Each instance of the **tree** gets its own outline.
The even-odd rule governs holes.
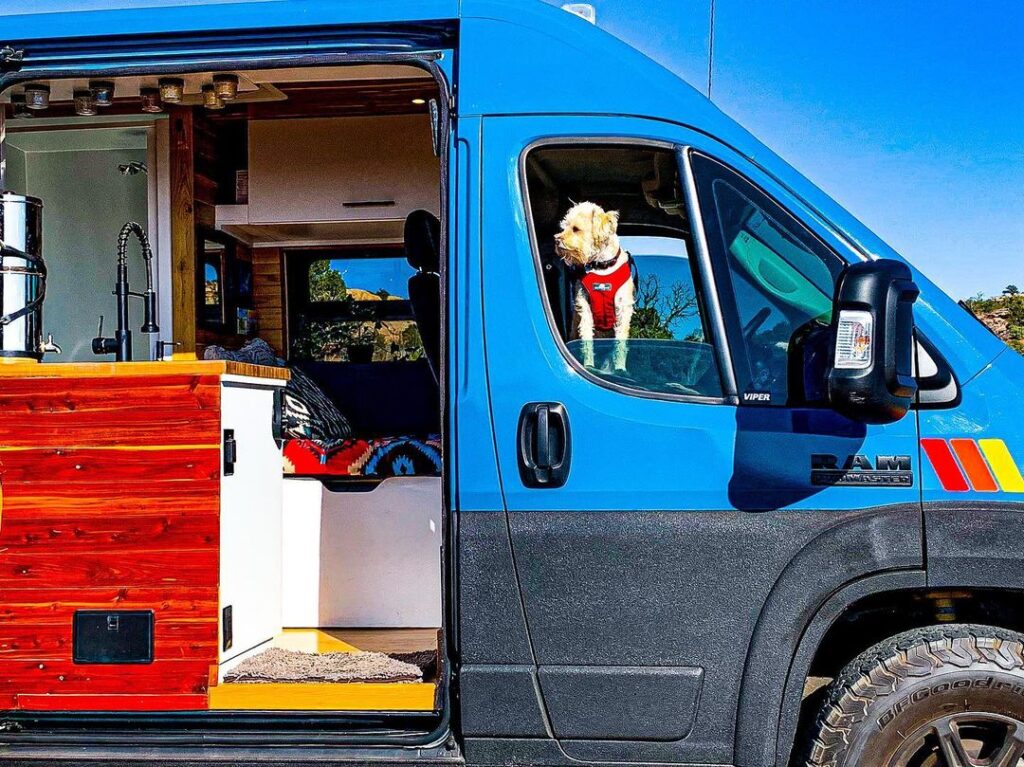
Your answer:
[[[697,313],[697,297],[683,282],[674,282],[667,291],[663,289],[660,278],[654,273],[639,279],[636,289],[636,304],[630,329],[630,338],[665,339],[675,338],[672,326],[678,320],[693,316]]]
[[[980,293],[964,302],[976,317],[1013,348],[1024,354],[1024,298],[1015,285],[1008,285],[1001,296],[987,297]]]
[[[342,301],[346,299],[348,291],[343,278],[339,271],[333,268],[330,261],[325,259],[316,261],[311,264],[309,272],[309,296],[311,302]]]

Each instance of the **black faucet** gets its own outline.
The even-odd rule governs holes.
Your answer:
[[[102,336],[102,315],[100,319],[98,335],[92,342],[92,351],[99,355],[115,353],[117,362],[132,361],[132,333],[129,327],[129,296],[142,298],[144,302],[144,322],[139,332],[153,334],[160,332],[155,320],[157,313],[157,296],[153,284],[152,253],[149,241],[145,231],[138,223],[129,221],[122,228],[118,236],[117,259],[117,275],[114,294],[117,298],[118,325],[113,338]],[[127,270],[127,247],[129,236],[133,234],[138,238],[142,249],[142,255],[146,265],[147,285],[144,293],[133,292],[129,290]]]

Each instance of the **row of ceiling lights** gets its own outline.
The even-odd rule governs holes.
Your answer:
[[[157,87],[142,87],[139,93],[142,113],[162,113],[164,104],[180,104],[184,98],[184,79],[168,77],[159,79]],[[82,116],[92,116],[98,114],[99,109],[111,105],[114,99],[115,83],[111,81],[90,81],[87,88],[74,89],[73,96],[75,114]],[[214,75],[212,82],[202,85],[203,105],[209,109],[223,109],[226,103],[237,98],[239,81],[236,75],[226,73]],[[16,92],[10,95],[15,117],[29,117],[33,111],[42,111],[50,106],[50,86],[42,83],[29,83],[21,93]]]

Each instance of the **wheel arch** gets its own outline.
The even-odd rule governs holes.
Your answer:
[[[774,737],[764,744],[764,760],[749,764],[777,765],[781,767],[788,764],[797,739],[805,681],[810,673],[816,658],[824,648],[829,630],[839,623],[843,616],[857,609],[857,605],[874,596],[909,591],[920,591],[926,588],[925,570],[905,570],[875,573],[848,584],[823,603],[806,627],[793,652],[781,689],[778,717],[772,730]],[[737,764],[747,764],[738,759]]]
[[[801,685],[818,643],[833,621],[849,606],[869,594],[892,589],[922,588],[926,585],[920,506],[916,504],[893,504],[846,516],[837,511],[837,522],[801,549],[781,572],[762,608],[748,648],[736,715],[734,763],[746,767],[769,767],[786,762],[777,760],[777,752],[790,750],[800,699]],[[790,677],[799,677],[795,699],[790,692]]]

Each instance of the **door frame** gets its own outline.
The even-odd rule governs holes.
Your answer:
[[[9,733],[8,748],[18,757],[45,757],[55,762],[68,756],[70,747],[80,759],[82,747],[129,748],[134,755],[140,747],[174,745],[181,759],[200,760],[211,745],[238,749],[237,758],[244,760],[256,754],[247,749],[272,746],[304,748],[302,753],[322,759],[330,758],[319,747],[374,747],[374,754],[403,761],[412,757],[408,749],[416,746],[418,759],[452,755],[447,745],[452,726],[451,664],[455,654],[451,626],[455,596],[453,566],[455,559],[451,523],[449,423],[451,405],[446,386],[446,365],[442,364],[440,385],[443,469],[442,545],[441,549],[443,654],[438,681],[440,714],[276,712],[270,713],[224,712],[36,712],[21,718],[33,724],[30,732]],[[319,40],[302,39],[299,51],[287,31],[254,39],[243,31],[227,32],[212,51],[202,46],[210,44],[185,34],[140,40],[121,38],[113,45],[89,49],[77,40],[69,42],[77,56],[46,59],[47,53],[67,41],[48,41],[40,47],[39,65],[28,55],[20,68],[0,74],[0,92],[32,80],[69,79],[190,73],[214,70],[299,68],[332,65],[389,64],[419,67],[428,73],[438,86],[439,102],[435,124],[439,164],[439,206],[441,222],[441,253],[442,349],[447,348],[447,296],[449,238],[450,160],[454,131],[452,67],[442,67],[443,51],[433,46],[402,52],[346,52],[360,37]],[[182,46],[169,54],[161,45],[170,41]],[[374,30],[363,30],[359,33],[370,39]],[[17,721],[17,711],[3,719]],[[280,725],[290,720],[295,723],[291,729]],[[446,48],[458,48],[454,40]],[[272,47],[280,38],[281,48]]]

